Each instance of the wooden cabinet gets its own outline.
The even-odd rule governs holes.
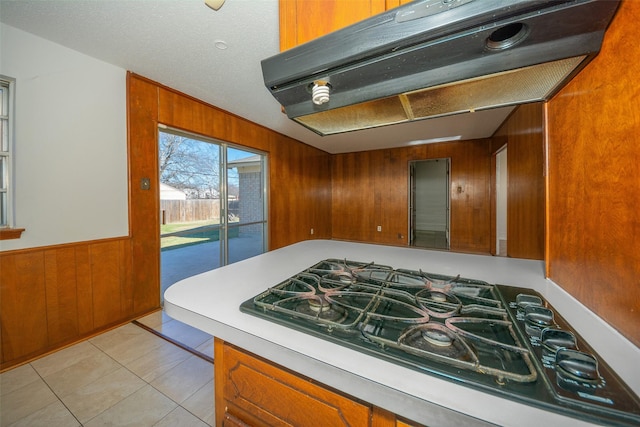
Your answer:
[[[347,1],[341,0],[280,0],[279,4],[280,10],[280,49],[283,51],[335,31],[410,1],[411,0],[351,0]]]
[[[391,413],[333,390],[224,342],[216,338],[215,345],[215,401],[216,425],[229,426],[276,426],[293,425],[301,427],[308,426],[364,426],[379,427],[410,426],[405,422],[401,422]]]
[[[237,425],[241,421],[253,426],[281,425],[316,426],[321,419],[321,425],[330,426],[350,425],[364,426],[369,425],[371,411],[370,407],[338,393],[327,389],[229,345],[221,345],[216,341],[215,368],[216,388],[221,387],[222,397],[216,392],[216,425]]]

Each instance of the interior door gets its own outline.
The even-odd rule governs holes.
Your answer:
[[[410,165],[410,191],[411,233],[412,237],[411,245],[420,247],[449,250],[450,244],[450,158],[413,161]]]

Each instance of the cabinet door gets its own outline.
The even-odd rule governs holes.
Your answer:
[[[216,340],[216,347],[222,346],[222,350],[216,348],[216,379],[221,382],[216,388],[217,393],[220,388],[223,394],[223,403],[216,394],[216,413],[221,410],[227,425],[242,425],[241,422],[254,426],[264,425],[275,426],[293,425],[302,427],[307,426],[370,426],[371,412],[370,406],[360,403],[267,362],[233,347]]]
[[[396,427],[422,427],[422,425],[406,421],[401,420],[397,420],[396,423]]]
[[[282,51],[304,43],[365,19],[386,10],[386,0],[280,0],[280,47]]]
[[[238,418],[226,412],[225,413],[223,418],[222,427],[251,427]]]

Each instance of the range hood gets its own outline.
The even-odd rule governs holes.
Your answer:
[[[417,120],[548,100],[599,52],[605,32],[619,5],[619,0],[534,1],[530,0],[420,0],[391,10],[263,60],[261,64],[265,84],[290,118],[321,135],[327,135]]]

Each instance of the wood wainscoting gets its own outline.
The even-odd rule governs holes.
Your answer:
[[[129,237],[102,240],[20,250],[0,253],[0,281],[1,371],[5,369],[131,320],[149,312],[148,308],[136,311],[134,302],[137,291],[131,279],[131,245]],[[159,308],[159,296],[153,304],[147,305],[153,308]]]

